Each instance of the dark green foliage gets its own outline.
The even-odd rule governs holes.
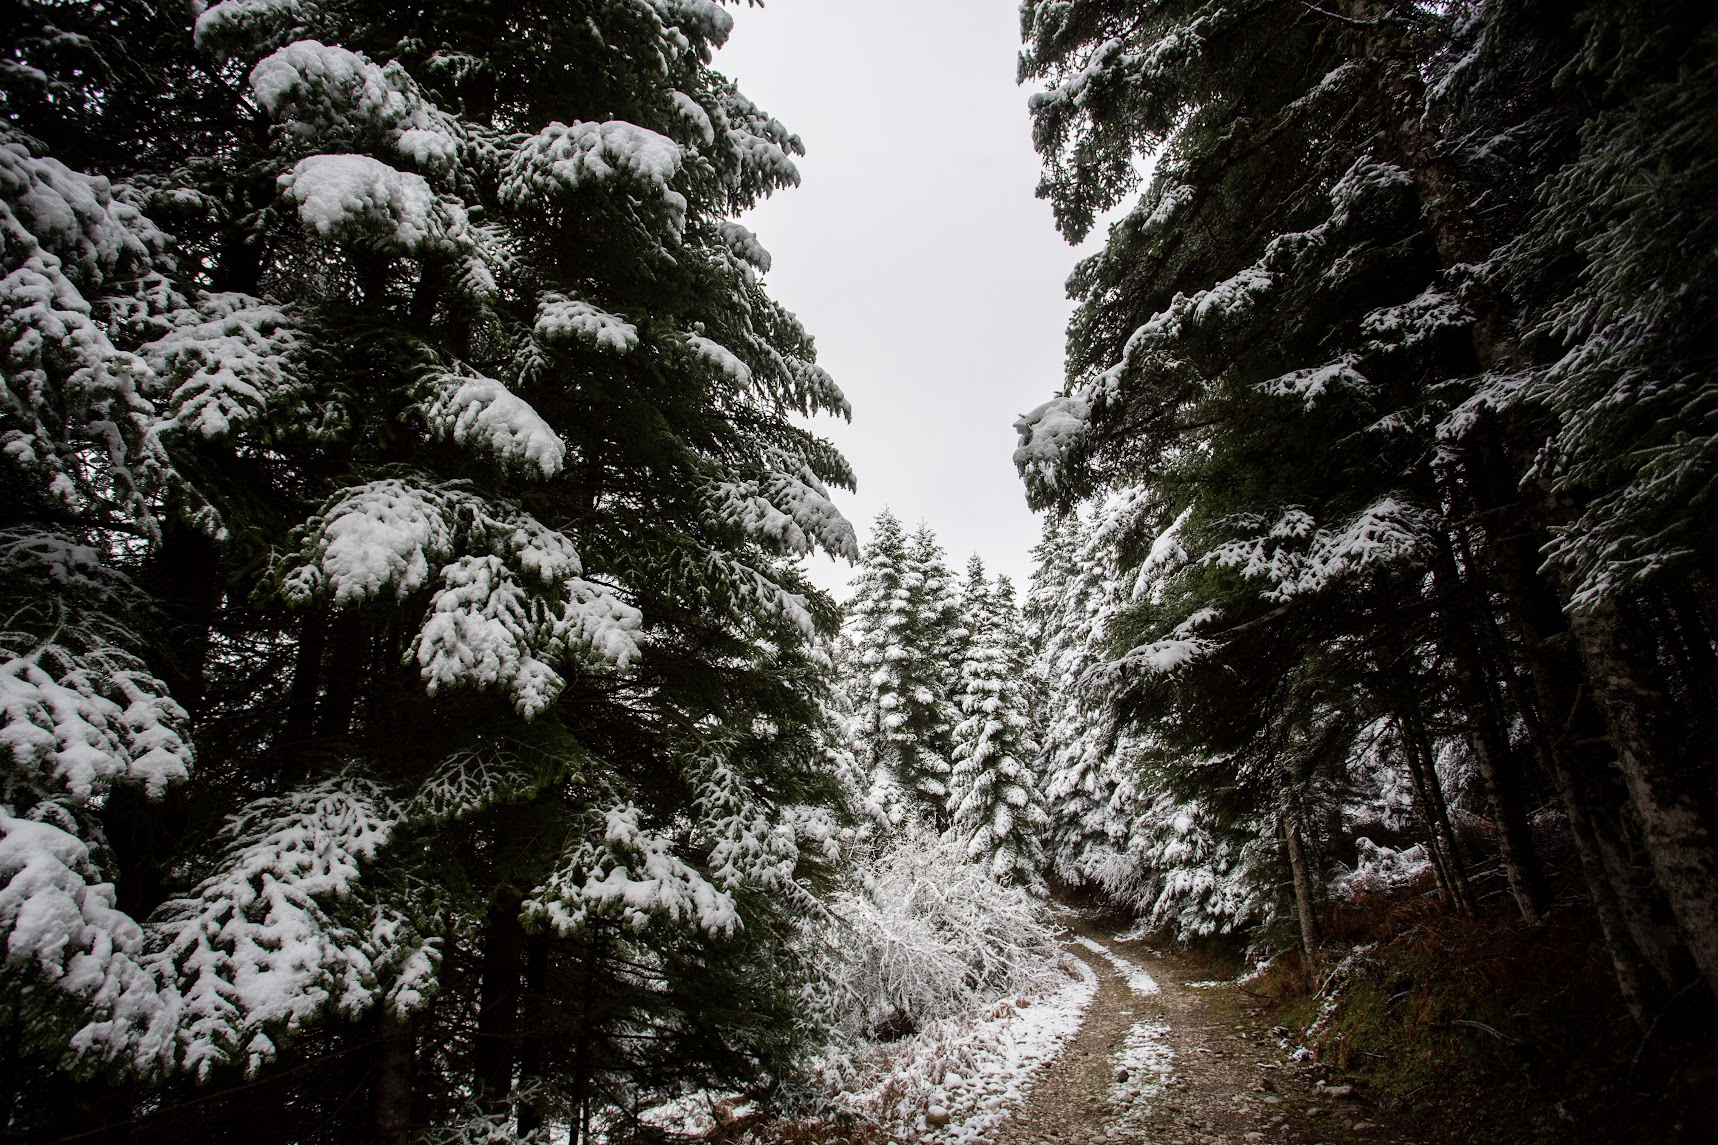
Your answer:
[[[1641,1024],[1678,991],[1718,986],[1711,771],[1669,729],[1680,722],[1706,743],[1714,636],[1705,504],[1710,322],[1681,307],[1708,294],[1708,244],[1677,245],[1710,225],[1711,121],[1712,20],[1691,8],[1600,2],[1577,9],[1528,2],[1074,3],[1026,4],[1021,76],[1047,86],[1032,99],[1046,195],[1071,239],[1126,202],[1104,248],[1075,272],[1067,389],[1022,420],[1017,462],[1034,503],[1063,513],[1120,493],[1138,506],[1107,542],[1131,601],[1104,618],[1109,661],[1086,675],[1144,749],[1140,782],[1244,823],[1275,822],[1283,900],[1292,885],[1306,956],[1317,959],[1320,884],[1359,826],[1337,812],[1393,772],[1409,790],[1441,894],[1458,910],[1472,910],[1476,841],[1460,825],[1479,808],[1524,919],[1537,922],[1548,905],[1526,808],[1552,798],[1565,807],[1621,987]],[[1608,754],[1628,777],[1627,795],[1612,782]],[[1469,760],[1465,781],[1440,763]]]
[[[408,1133],[505,1122],[519,1132],[619,1118],[692,1087],[794,1097],[806,1030],[796,926],[832,864],[846,790],[825,709],[834,606],[805,581],[797,560],[817,548],[851,559],[857,547],[825,484],[852,485],[846,461],[794,419],[848,410],[802,328],[762,287],[769,256],[730,216],[796,179],[799,141],[709,67],[730,20],[718,7],[687,3],[332,5],[309,3],[194,5],[27,3],[7,7],[16,38],[0,88],[6,144],[44,171],[53,160],[112,181],[140,236],[134,254],[66,263],[136,382],[107,470],[89,448],[106,422],[7,420],[55,447],[82,488],[66,510],[10,449],[21,498],[5,510],[24,547],[56,526],[89,549],[89,585],[124,595],[124,608],[61,594],[5,564],[11,658],[34,627],[107,625],[123,662],[195,749],[196,767],[135,797],[122,784],[87,807],[7,781],[8,815],[64,802],[91,850],[85,881],[108,881],[141,936],[119,938],[116,965],[150,976],[159,1025],[84,995],[53,995],[7,1079],[51,1079],[40,1105],[19,1106],[7,1131],[46,1137],[136,1117],[127,1139],[278,1140],[405,1140]],[[8,183],[23,222],[6,236],[7,268],[55,236]],[[123,1089],[68,1097],[57,1064],[127,1076]],[[81,375],[51,358],[42,369],[70,396]],[[305,960],[282,969],[265,952],[283,945]],[[95,1021],[94,1048],[71,1037]]]

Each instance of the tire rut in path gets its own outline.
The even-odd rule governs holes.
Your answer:
[[[1062,918],[1073,932],[1147,968],[1160,992],[1138,996],[1108,960],[1073,942],[1066,948],[1094,970],[1100,983],[1077,1034],[1035,1080],[1025,1103],[994,1131],[994,1145],[1080,1145],[1085,1142],[1116,1142],[1125,1145],[1250,1145],[1259,1141],[1284,1145],[1407,1145],[1407,1139],[1375,1121],[1372,1113],[1353,1100],[1337,1100],[1315,1090],[1313,1071],[1293,1066],[1264,1025],[1261,1003],[1235,989],[1202,989],[1189,986],[1175,961],[1119,945],[1081,916],[1070,914]],[[1117,1055],[1133,1025],[1143,1019],[1168,1025],[1162,1041],[1173,1053],[1171,1085],[1135,1098],[1141,1107],[1125,1124],[1117,1120],[1122,1108],[1108,1100],[1116,1079]],[[1152,1079],[1129,1079],[1132,1086]]]

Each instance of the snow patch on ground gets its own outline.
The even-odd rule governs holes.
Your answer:
[[[1167,1043],[1170,1026],[1161,1020],[1141,1019],[1131,1026],[1122,1048],[1115,1056],[1116,1076],[1106,1100],[1115,1110],[1113,1125],[1118,1130],[1141,1130],[1152,1110],[1151,1102],[1164,1093],[1173,1075],[1174,1052]],[[1123,1069],[1127,1072],[1125,1080],[1121,1080]]]
[[[1027,1095],[1037,1070],[1052,1061],[1077,1031],[1099,983],[1094,972],[1082,962],[1069,958],[1065,964],[1074,977],[1059,989],[1021,1007],[1017,1001],[1000,1002],[982,1017],[943,1020],[932,1024],[912,1038],[879,1047],[863,1087],[844,1092],[838,1100],[856,1114],[883,1124],[891,1141],[947,1145],[973,1145],[990,1139],[993,1131]],[[933,1126],[927,1118],[940,1119],[939,1113],[947,1116],[947,1125]]]
[[[1136,995],[1145,996],[1158,993],[1160,989],[1158,985],[1148,972],[1137,964],[1115,953],[1101,943],[1083,936],[1075,936],[1078,943],[1109,961],[1128,983],[1129,987]]]

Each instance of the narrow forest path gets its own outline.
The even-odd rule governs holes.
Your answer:
[[[1391,1131],[1360,1096],[1319,1088],[1320,1070],[1291,1063],[1279,1038],[1270,1033],[1260,1002],[1234,987],[1190,985],[1181,962],[1131,942],[1119,942],[1082,915],[1067,911],[1060,919],[1074,934],[1067,947],[1098,974],[1098,990],[1073,1041],[1038,1075],[1025,1104],[995,1130],[995,1145],[1080,1145],[1085,1142],[1110,1141],[1132,1145],[1248,1145],[1257,1141],[1289,1145],[1422,1145],[1419,1139]]]

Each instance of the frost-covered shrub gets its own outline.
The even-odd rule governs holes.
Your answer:
[[[959,845],[921,834],[904,833],[857,865],[855,889],[836,895],[824,937],[829,959],[831,1023],[840,1037],[883,1038],[908,1033],[939,1019],[974,1014],[1011,995],[1037,993],[1058,980],[1058,946],[1043,904],[1022,889],[998,884],[982,866],[964,860]]]

